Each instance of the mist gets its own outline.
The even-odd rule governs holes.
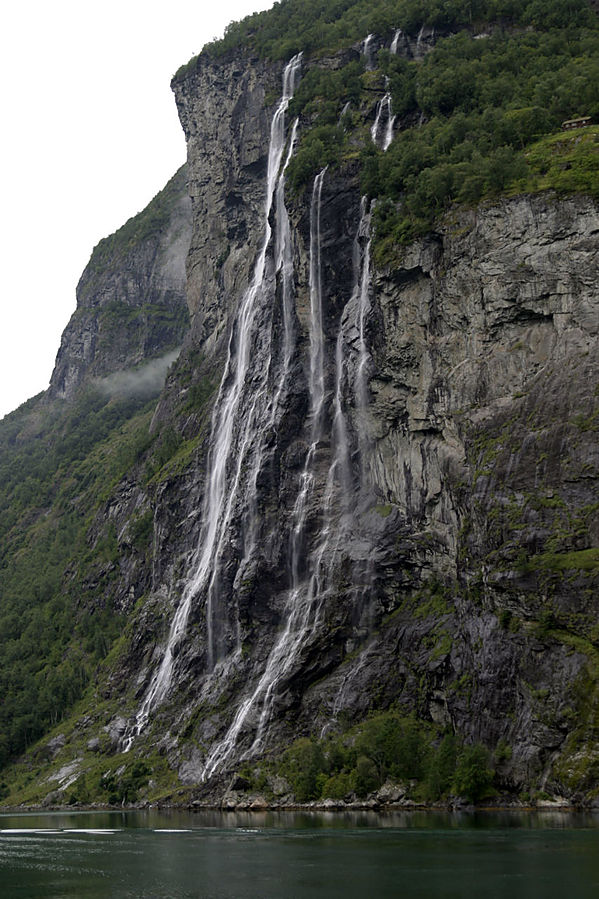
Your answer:
[[[164,384],[167,372],[169,368],[179,355],[181,347],[178,347],[168,353],[136,368],[118,371],[106,377],[95,381],[95,386],[105,395],[112,398],[148,398],[159,393]]]

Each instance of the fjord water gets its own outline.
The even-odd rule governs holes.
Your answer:
[[[546,813],[496,813],[460,814],[406,812],[383,815],[372,813],[266,813],[174,812],[170,813],[148,812],[0,815],[0,895],[5,899],[142,899],[303,899],[309,897],[356,899],[366,897],[494,897],[560,899],[567,896],[583,899],[599,896],[599,816],[590,814]]]

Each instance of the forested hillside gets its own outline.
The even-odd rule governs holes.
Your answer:
[[[599,20],[588,0],[531,0],[430,0],[332,3],[290,1],[231,25],[224,39],[206,47],[201,56],[223,56],[242,44],[269,58],[282,59],[301,51],[316,62],[302,81],[289,111],[303,120],[299,150],[290,165],[289,185],[296,192],[309,184],[323,165],[338,167],[359,159],[363,192],[379,200],[376,219],[379,260],[392,253],[392,248],[428,231],[436,217],[457,202],[470,205],[501,195],[553,189],[563,193],[583,191],[599,194],[598,135],[592,131],[581,141],[571,137],[548,141],[566,119],[584,115],[599,121]],[[396,135],[384,153],[369,137],[376,94],[390,93]],[[371,59],[365,54],[342,57],[343,62],[331,66],[329,55],[376,34]],[[178,71],[176,80],[191,74],[199,57]],[[401,37],[391,53],[392,38],[401,28]],[[405,50],[406,39],[414,41],[415,48]]]
[[[169,365],[175,359],[189,323],[184,292],[184,261],[189,241],[189,219],[184,167],[144,210],[95,247],[78,287],[78,307],[66,329],[49,389],[0,421],[0,732],[0,765],[15,756],[61,719],[86,690],[121,629],[125,612],[137,598],[120,595],[115,585],[122,567],[138,570],[139,590],[148,584],[144,570],[151,531],[151,512],[147,507],[131,508],[131,521],[118,550],[115,524],[102,520],[102,510],[119,482],[140,468],[140,460],[151,445],[162,445],[156,433],[150,437],[150,420]],[[141,469],[140,479],[148,481],[154,470]]]

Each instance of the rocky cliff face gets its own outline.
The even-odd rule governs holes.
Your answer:
[[[183,167],[145,210],[96,247],[77,287],[77,309],[64,332],[50,386],[49,397],[71,399],[84,381],[133,367],[179,346],[187,329],[187,310],[185,288],[185,262],[190,240],[191,226],[190,203],[186,187],[186,171]]]
[[[587,198],[518,197],[448,217],[432,235],[402,250],[394,264],[377,268],[371,256],[370,215],[352,168],[322,172],[302,197],[284,199],[284,165],[293,150],[293,122],[274,127],[284,110],[279,67],[241,56],[202,63],[174,87],[188,146],[193,223],[186,282],[193,325],[154,420],[175,429],[182,443],[177,453],[144,489],[128,481],[102,511],[124,535],[132,497],[153,510],[153,535],[147,592],[132,615],[126,642],[100,688],[106,709],[90,714],[83,727],[92,740],[109,734],[111,750],[143,755],[155,743],[183,784],[194,786],[234,768],[242,760],[280,749],[300,734],[320,735],[391,704],[489,746],[506,745],[499,769],[504,785],[580,795],[592,788],[596,733],[597,575],[599,571],[597,337],[599,209]],[[83,349],[75,361],[59,367],[54,389],[66,395],[92,357]],[[139,594],[123,572],[119,595]]]
[[[168,687],[143,727],[168,730],[163,745],[184,782],[191,783],[249,756],[394,702],[494,747],[500,739],[513,748],[502,775],[509,784],[550,782],[556,791],[585,787],[573,760],[593,734],[593,715],[580,696],[594,656],[597,472],[596,437],[597,207],[590,200],[524,196],[448,219],[436,233],[406,249],[394,265],[372,271],[363,290],[369,225],[352,172],[324,174],[318,207],[319,229],[315,244],[315,195],[311,192],[289,205],[294,334],[286,385],[265,444],[258,429],[244,434],[260,460],[252,494],[229,483],[228,525],[216,558],[218,590],[198,570],[215,439],[205,426],[193,465],[174,483],[165,484],[157,506],[157,609],[168,595],[158,647],[152,629],[137,634],[131,664],[138,672],[132,711],[148,694],[166,649],[174,609],[188,598],[188,617],[175,642]],[[194,344],[201,350],[200,370],[223,371],[225,346],[260,249],[271,112],[264,104],[281,74],[255,61],[240,59],[205,65],[175,88],[188,143],[194,227],[188,266]],[[278,311],[257,313],[278,349],[283,333],[282,272],[274,260],[268,288]],[[324,351],[322,407],[314,399],[315,340]],[[315,330],[315,252],[319,253],[322,333]],[[260,370],[250,363],[245,376],[260,391]],[[280,359],[269,367],[267,378],[282,374]],[[347,459],[340,453],[340,425],[345,429]],[[229,366],[238,349],[239,334],[229,350]],[[240,400],[249,416],[251,391]],[[274,232],[278,210],[269,211]],[[208,406],[196,419],[207,423]]]

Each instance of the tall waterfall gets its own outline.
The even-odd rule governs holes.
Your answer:
[[[335,450],[334,463],[337,479],[344,488],[343,495],[354,496],[364,477],[363,459],[367,443],[365,421],[366,410],[369,402],[368,384],[371,362],[366,330],[371,309],[370,256],[370,233],[371,213],[365,196],[361,201],[361,213],[353,244],[353,287],[351,295],[342,313],[336,347],[336,375],[333,430]],[[350,458],[354,449],[359,450],[361,465],[360,484],[354,484],[350,464]],[[350,423],[347,407],[347,401],[352,401],[355,411],[354,420]],[[351,425],[355,433],[354,444],[352,448],[349,433]]]
[[[394,37],[390,48],[390,52],[393,56],[397,54],[399,40],[402,34],[402,29],[397,29],[394,35]]]
[[[282,95],[271,123],[264,216],[264,235],[250,283],[240,302],[230,337],[227,360],[214,410],[207,467],[208,475],[195,569],[189,580],[173,619],[161,664],[151,681],[130,732],[124,738],[123,747],[126,752],[147,724],[152,711],[165,697],[170,687],[177,648],[185,633],[193,601],[201,593],[206,594],[207,651],[209,668],[213,667],[221,651],[222,634],[218,630],[220,559],[231,525],[236,502],[242,497],[251,519],[255,484],[264,453],[264,423],[276,419],[280,390],[274,396],[268,382],[273,356],[271,329],[265,325],[264,317],[272,315],[274,286],[273,267],[282,278],[284,337],[282,381],[287,377],[292,350],[291,263],[289,224],[283,201],[283,185],[285,170],[293,149],[297,124],[293,129],[290,142],[286,140],[285,118],[301,66],[301,53],[289,62],[284,71]],[[273,259],[270,217],[274,204],[276,213],[275,254]],[[285,164],[281,167],[286,144],[288,148]],[[249,526],[250,541],[256,537]]]
[[[364,197],[353,249],[354,270],[353,289],[341,318],[336,346],[331,450],[320,510],[318,537],[309,548],[308,511],[315,498],[319,472],[317,461],[320,446],[326,442],[325,340],[324,336],[321,257],[321,200],[325,169],[315,179],[312,195],[310,223],[310,306],[308,387],[310,396],[309,427],[310,437],[292,516],[289,551],[291,577],[285,605],[285,624],[275,641],[258,682],[239,708],[223,740],[214,746],[205,764],[203,776],[206,780],[233,755],[243,730],[254,732],[250,755],[263,749],[268,726],[271,721],[278,688],[286,681],[318,626],[325,601],[333,586],[332,576],[349,520],[347,513],[359,492],[362,470],[355,480],[350,457],[364,446],[364,408],[367,401],[367,380],[370,358],[366,343],[366,322],[370,309],[370,217]],[[349,403],[355,404],[357,415],[353,428],[359,435],[350,439]]]
[[[275,642],[262,675],[253,691],[240,706],[224,739],[213,748],[205,764],[203,776],[206,780],[234,751],[241,731],[255,715],[259,714],[254,741],[254,748],[260,745],[265,726],[270,717],[276,684],[287,672],[297,657],[297,652],[309,625],[311,597],[303,586],[304,538],[307,502],[314,486],[313,460],[323,433],[323,415],[325,392],[324,357],[324,336],[322,326],[322,296],[320,246],[320,213],[323,179],[327,169],[323,169],[314,181],[310,219],[310,344],[308,385],[310,395],[311,439],[300,481],[300,486],[293,512],[290,542],[290,558],[291,584],[286,601],[287,619],[285,627]]]
[[[358,243],[367,236],[367,242],[362,255],[359,280],[356,278],[355,294],[357,299],[356,319],[359,337],[358,350],[358,364],[356,378],[356,396],[360,413],[363,414],[368,402],[368,380],[367,376],[370,357],[366,339],[366,324],[370,309],[370,256],[371,242],[369,234],[370,224],[370,215],[367,209],[366,198],[362,198],[361,218],[356,239]]]
[[[281,408],[283,396],[288,386],[288,377],[295,347],[295,340],[293,282],[293,261],[290,224],[284,200],[285,186],[285,174],[294,150],[297,136],[298,120],[296,119],[292,127],[286,159],[277,184],[275,202],[277,228],[275,248],[276,270],[280,277],[283,330],[281,353],[281,362],[277,385],[267,417],[262,423],[261,433],[268,433],[274,425]],[[253,455],[248,485],[244,526],[245,536],[244,558],[240,566],[240,571],[244,570],[245,562],[252,557],[258,540],[259,516],[257,506],[257,482],[264,463],[264,444],[260,440]]]

